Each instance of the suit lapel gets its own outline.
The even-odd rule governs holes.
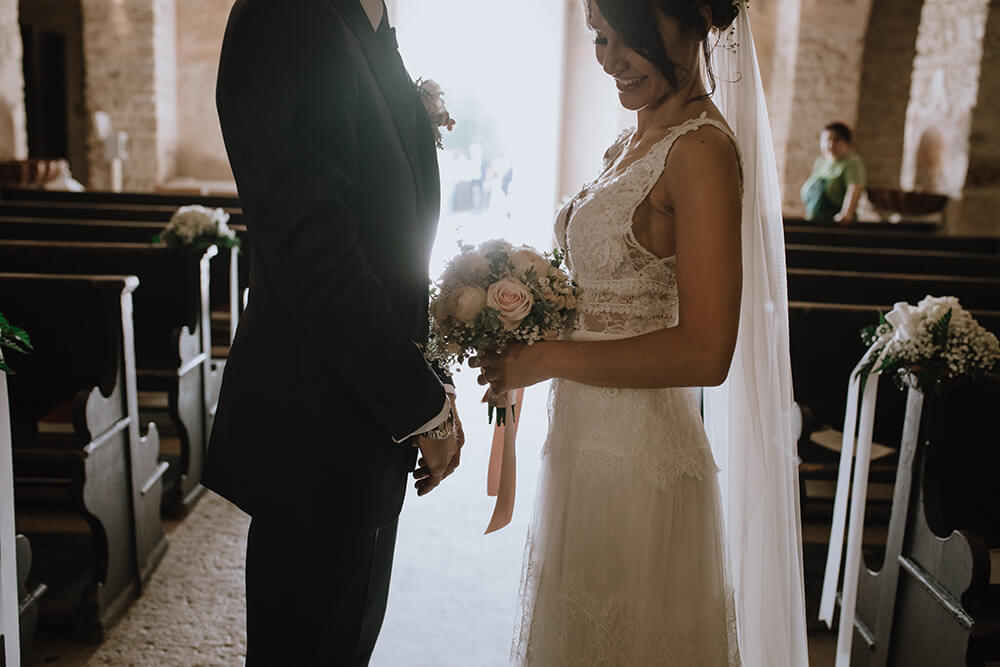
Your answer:
[[[418,188],[422,189],[422,179],[417,162],[417,152],[414,107],[414,93],[408,84],[409,78],[400,63],[398,54],[390,53],[382,44],[377,37],[369,19],[358,0],[330,0],[361,44],[364,53],[391,111]]]

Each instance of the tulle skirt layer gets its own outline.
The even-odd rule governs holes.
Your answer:
[[[607,390],[560,380],[553,382],[550,398],[550,431],[544,450],[536,510],[525,553],[521,614],[512,652],[513,663],[533,667],[652,666],[732,667],[739,664],[732,596],[727,573],[717,472],[705,435],[695,394],[689,390]]]

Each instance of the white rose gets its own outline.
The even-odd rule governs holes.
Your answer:
[[[506,277],[490,286],[487,295],[486,305],[500,312],[499,319],[506,329],[511,330],[515,329],[531,311],[534,300],[529,290],[521,283]]]
[[[545,277],[548,273],[551,267],[551,263],[533,249],[521,247],[511,250],[509,256],[515,273],[520,277],[525,277],[530,269],[534,268],[536,278],[540,279]]]
[[[447,297],[448,304],[447,309],[451,316],[460,321],[469,324],[475,321],[486,305],[487,296],[485,290],[477,286],[465,285],[451,292]]]
[[[933,297],[928,295],[918,303],[918,310],[922,312],[930,321],[935,322],[941,319],[949,310],[953,311],[954,316],[962,309],[957,298],[953,297]]]
[[[479,252],[484,256],[494,252],[501,252],[510,253],[513,247],[510,243],[499,239],[494,239],[482,243],[479,248]]]
[[[490,272],[490,262],[478,252],[468,252],[455,257],[449,264],[442,276],[442,282],[446,284],[453,283],[466,283],[475,282],[485,277]]]
[[[893,327],[893,334],[892,339],[896,341],[903,341],[911,339],[916,333],[924,315],[919,310],[908,303],[904,302],[897,302],[891,312],[886,315],[886,319]]]

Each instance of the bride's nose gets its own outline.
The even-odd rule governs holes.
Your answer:
[[[628,54],[630,50],[616,40],[611,40],[604,49],[603,58],[601,63],[604,70],[608,75],[613,76],[623,73],[629,69]]]

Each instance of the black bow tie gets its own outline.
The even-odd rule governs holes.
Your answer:
[[[377,36],[385,48],[391,51],[398,51],[398,42],[396,36],[396,28],[390,27],[387,14],[385,12],[376,32]]]

